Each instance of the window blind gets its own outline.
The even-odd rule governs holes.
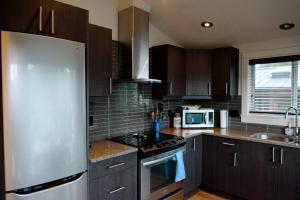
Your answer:
[[[248,105],[250,113],[260,113],[281,114],[285,113],[286,109],[291,106],[294,106],[300,109],[300,83],[297,81],[300,80],[299,65],[300,56],[290,56],[290,61],[287,60],[287,56],[281,58],[279,57],[274,58],[258,59],[249,61],[249,68],[248,77],[250,85],[250,89],[248,92],[248,97],[250,101],[250,105]],[[296,57],[299,60],[295,60]]]

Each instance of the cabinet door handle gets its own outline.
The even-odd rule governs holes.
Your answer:
[[[43,17],[43,8],[41,5],[39,8],[39,31],[42,32],[43,30],[42,23],[43,19],[42,21]]]
[[[125,189],[125,187],[123,186],[121,187],[120,187],[116,189],[109,192],[108,192],[110,195],[114,193],[118,192]]]
[[[112,77],[110,77],[109,80],[109,93],[111,96],[112,92]]]
[[[284,150],[282,147],[280,150],[280,164],[283,165],[283,162]]]
[[[228,92],[228,82],[226,82],[225,87],[226,87],[226,91],[225,91],[227,96]]]
[[[51,34],[54,35],[55,31],[55,14],[54,10],[51,10]]]
[[[232,143],[222,142],[223,145],[231,146],[235,146],[236,145]]]
[[[109,169],[115,168],[121,166],[125,164],[123,161],[122,163],[120,163],[106,167]]]
[[[170,92],[169,90],[170,95],[172,95],[173,89],[173,85],[171,80],[170,85],[170,90],[169,88]]]
[[[196,139],[194,137],[193,142],[193,151],[196,151]]]
[[[275,147],[272,147],[272,163],[275,163]]]
[[[237,153],[235,151],[234,156],[233,166],[236,167],[237,165]]]
[[[208,82],[208,95],[211,95],[211,82]]]

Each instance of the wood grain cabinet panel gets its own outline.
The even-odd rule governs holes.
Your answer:
[[[156,99],[160,99],[164,96],[184,96],[186,92],[185,57],[185,53],[184,49],[179,47],[168,45],[164,45],[160,46],[152,47],[151,52],[152,50],[152,76],[154,79],[158,79],[162,81],[162,84],[153,84],[152,91],[152,97]]]
[[[238,95],[238,87],[239,65],[239,50],[235,48],[231,47],[224,47],[226,48],[221,48],[212,50],[212,95],[218,97],[231,96]]]
[[[197,189],[200,185],[202,180],[202,136],[198,136],[191,138],[187,139],[186,147],[185,160],[186,179],[184,181],[184,195],[186,196],[197,190]]]
[[[51,0],[5,0],[1,2],[0,13],[0,28],[3,30],[20,32],[50,36],[65,39],[81,42],[85,43],[87,39],[88,15],[88,11],[83,9],[79,8],[66,4]]]
[[[138,195],[137,192],[137,153],[131,153],[129,154],[89,164],[89,200],[118,200],[122,199],[127,200],[136,200]]]
[[[85,43],[87,41],[88,27],[88,23],[89,19],[87,10],[73,6],[63,3],[51,0],[47,0],[47,10],[46,15],[47,13],[46,26],[46,35],[59,38],[76,41]]]
[[[45,25],[47,13],[46,12],[46,0],[5,0],[1,1],[0,14],[0,26],[2,30],[21,32],[36,34],[45,34]]]
[[[186,95],[191,96],[204,96],[211,95],[211,58],[212,60],[211,51],[209,50],[191,50],[187,49],[185,53],[186,83]]]
[[[300,176],[298,172],[300,165],[300,149],[256,142],[214,137],[212,136],[203,136],[203,186],[237,197],[245,199],[265,200],[300,199],[300,186],[299,182]]]
[[[89,65],[88,63],[89,73],[89,96],[106,96],[110,95],[111,91],[112,84],[111,80],[112,76],[112,30],[107,28],[102,27],[90,24],[89,27],[88,53]]]

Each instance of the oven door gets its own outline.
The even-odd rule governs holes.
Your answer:
[[[164,197],[182,188],[182,182],[175,182],[177,161],[174,159],[175,155],[178,151],[184,151],[184,148],[181,148],[168,152],[155,156],[141,160],[140,167],[141,171],[140,172],[140,199],[143,200],[159,199]]]

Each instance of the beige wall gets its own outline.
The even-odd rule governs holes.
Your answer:
[[[118,0],[58,0],[58,1],[79,7],[89,10],[89,13],[90,23],[105,27],[112,29],[112,36],[113,40],[118,40]],[[170,44],[178,46],[180,46],[178,43],[168,36],[156,28],[150,25],[150,46],[158,45],[163,44]]]

